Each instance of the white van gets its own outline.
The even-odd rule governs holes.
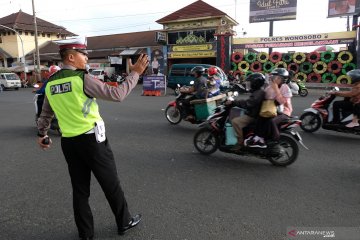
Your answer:
[[[17,90],[21,87],[21,83],[20,79],[17,74],[13,73],[0,73],[0,86],[3,90],[6,89],[15,88],[13,89]]]
[[[102,81],[104,81],[105,74],[104,70],[100,69],[94,69],[89,73],[92,75],[96,78]]]

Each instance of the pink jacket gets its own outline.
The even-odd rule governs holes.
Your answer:
[[[277,101],[280,105],[280,108],[283,108],[282,112],[288,116],[291,116],[293,110],[291,100],[292,94],[290,89],[287,84],[282,84],[279,90],[280,90],[281,95],[276,95],[275,91],[274,90],[271,86],[266,87],[265,92],[265,99],[273,99]]]

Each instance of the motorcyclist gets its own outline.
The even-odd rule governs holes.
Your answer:
[[[245,145],[252,147],[266,147],[264,139],[269,138],[276,140],[278,140],[280,136],[278,125],[283,121],[287,119],[291,116],[293,109],[291,101],[292,93],[288,85],[290,78],[290,74],[286,69],[282,68],[275,68],[270,74],[270,81],[269,85],[265,89],[265,99],[274,99],[278,105],[278,112],[276,117],[270,118],[266,118],[258,117],[255,130],[255,135],[251,136],[245,140]]]
[[[218,75],[218,71],[216,67],[210,67],[208,70],[208,93],[207,97],[211,97],[216,96],[220,94],[220,89],[221,81]]]
[[[344,97],[344,99],[340,101],[335,101],[333,104],[333,121],[329,124],[340,124],[340,112],[349,111],[349,112],[353,112],[355,116],[359,117],[360,116],[358,103],[359,105],[360,103],[360,69],[355,69],[357,70],[352,70],[347,73],[347,74],[351,79],[352,84],[352,88],[350,91],[346,91],[330,92],[330,94],[341,97]],[[347,126],[350,127],[356,127],[354,126]]]
[[[181,88],[180,91],[181,93],[192,94],[194,94],[192,96],[184,100],[183,104],[185,105],[186,117],[187,115],[186,120],[191,120],[196,118],[192,115],[193,113],[190,102],[193,100],[198,99],[202,99],[206,98],[208,93],[207,84],[207,79],[203,75],[205,72],[205,68],[202,66],[196,66],[191,70],[191,74],[195,77],[194,83],[192,86],[185,88]]]
[[[60,70],[61,68],[55,65],[51,65],[53,66],[50,66],[48,75],[42,85],[39,89],[34,92],[37,94],[38,94],[37,100],[36,105],[37,103],[37,117],[39,117],[41,113],[45,95],[45,90],[49,77],[55,73],[56,72]]]
[[[293,95],[298,95],[299,89],[299,85],[298,87],[297,81],[298,81],[295,76],[295,72],[293,70],[289,70],[289,80],[290,80],[288,84],[289,87],[292,92]]]
[[[231,83],[237,80],[236,79],[233,75],[235,73],[231,70],[230,70],[227,75],[229,82],[231,82]]]
[[[224,104],[239,107],[245,109],[245,114],[241,116],[233,118],[231,121],[233,127],[236,133],[237,137],[237,143],[232,150],[236,151],[240,151],[243,146],[244,136],[243,129],[258,118],[258,116],[263,99],[264,101],[265,93],[263,88],[265,81],[265,76],[260,73],[254,73],[249,75],[246,79],[246,84],[250,86],[250,90],[251,94],[248,99],[244,100],[244,99],[232,101],[228,101]]]

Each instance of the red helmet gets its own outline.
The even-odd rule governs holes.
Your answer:
[[[53,66],[50,66],[49,70],[49,74],[51,75],[60,70],[61,68],[55,65],[51,65]]]
[[[58,71],[62,69],[61,68],[55,65],[51,65],[53,66],[50,66],[48,71],[49,71],[45,77],[48,79],[48,78]]]
[[[217,74],[218,71],[216,67],[210,67],[208,70],[208,75],[211,76]]]

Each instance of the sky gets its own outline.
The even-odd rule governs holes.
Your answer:
[[[156,21],[196,1],[194,0],[104,0],[99,1],[79,0],[62,0],[57,2],[46,0],[33,0],[37,17],[50,22],[64,27],[69,31],[78,35],[89,36],[96,36],[132,32],[152,30],[161,30],[163,26],[156,23]],[[328,0],[297,0],[297,19],[288,21],[275,21],[273,35],[278,36],[319,33],[347,31],[347,21],[346,17],[327,18],[328,4]],[[264,37],[269,36],[269,22],[249,24],[249,0],[202,0],[224,12],[235,20],[240,24],[236,27],[237,37]],[[0,0],[0,17],[7,16],[20,10],[29,14],[33,13],[32,0]],[[352,19],[350,19],[350,25],[352,25]],[[246,31],[246,35],[242,34]]]

